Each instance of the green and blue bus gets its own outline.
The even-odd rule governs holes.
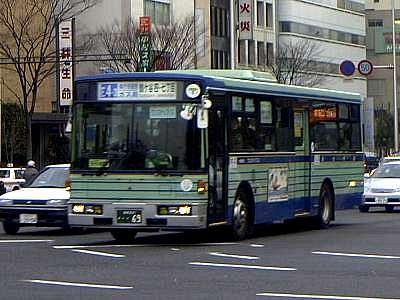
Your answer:
[[[297,218],[306,218],[318,227],[325,228],[335,219],[335,209],[354,207],[360,203],[363,190],[363,158],[361,120],[361,99],[360,94],[321,89],[278,84],[270,74],[245,70],[194,70],[142,73],[106,74],[77,78],[72,123],[71,198],[69,204],[69,224],[74,227],[92,227],[108,229],[117,240],[129,240],[134,238],[137,232],[167,230],[186,231],[224,225],[237,240],[246,238],[255,224],[275,223]]]

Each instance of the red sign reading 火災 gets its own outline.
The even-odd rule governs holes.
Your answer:
[[[147,33],[151,31],[151,18],[148,16],[142,16],[144,17],[140,17],[139,27],[140,29],[140,33]]]

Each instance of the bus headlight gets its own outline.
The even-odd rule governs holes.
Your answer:
[[[170,205],[172,206],[158,206],[158,215],[180,215],[185,216],[183,215],[189,216],[187,215],[192,215],[192,206],[190,205],[184,205],[176,206]]]
[[[71,209],[73,214],[84,214],[99,215],[103,214],[103,210],[102,205],[84,204],[72,204],[72,209]]]

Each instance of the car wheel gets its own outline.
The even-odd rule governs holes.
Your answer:
[[[137,232],[136,230],[128,229],[112,229],[110,232],[114,239],[119,242],[124,243],[130,243],[134,242]]]
[[[394,210],[394,206],[385,206],[386,213],[387,212],[393,212]]]
[[[231,231],[232,233],[232,238],[237,241],[245,239],[251,230],[250,218],[248,200],[247,195],[244,190],[239,190],[236,196],[233,209],[233,218]]]
[[[316,228],[320,229],[324,229],[328,228],[332,219],[334,207],[333,206],[333,196],[331,191],[328,185],[324,184],[321,189],[320,194],[319,202],[320,204],[318,215],[314,218],[314,222],[313,222]]]
[[[3,228],[6,233],[10,235],[14,235],[18,232],[20,227],[18,223],[11,221],[4,221],[3,224]]]
[[[365,205],[361,205],[359,206],[359,210],[361,213],[365,213],[369,211],[369,206]]]

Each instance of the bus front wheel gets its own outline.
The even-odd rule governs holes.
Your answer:
[[[114,239],[119,242],[126,243],[132,243],[134,240],[136,236],[137,232],[136,230],[128,229],[112,229],[110,232]]]
[[[9,221],[7,220],[3,222],[3,228],[6,233],[6,234],[11,235],[16,235],[20,228],[19,224],[13,221]]]
[[[249,208],[247,195],[244,190],[239,190],[235,198],[233,210],[232,231],[232,236],[234,240],[242,240],[246,238],[249,233],[251,228],[250,219]]]
[[[315,219],[315,224],[317,228],[323,229],[328,228],[332,219],[334,207],[333,204],[333,195],[331,190],[327,184],[324,184],[321,189],[320,196],[320,206],[318,214]]]

